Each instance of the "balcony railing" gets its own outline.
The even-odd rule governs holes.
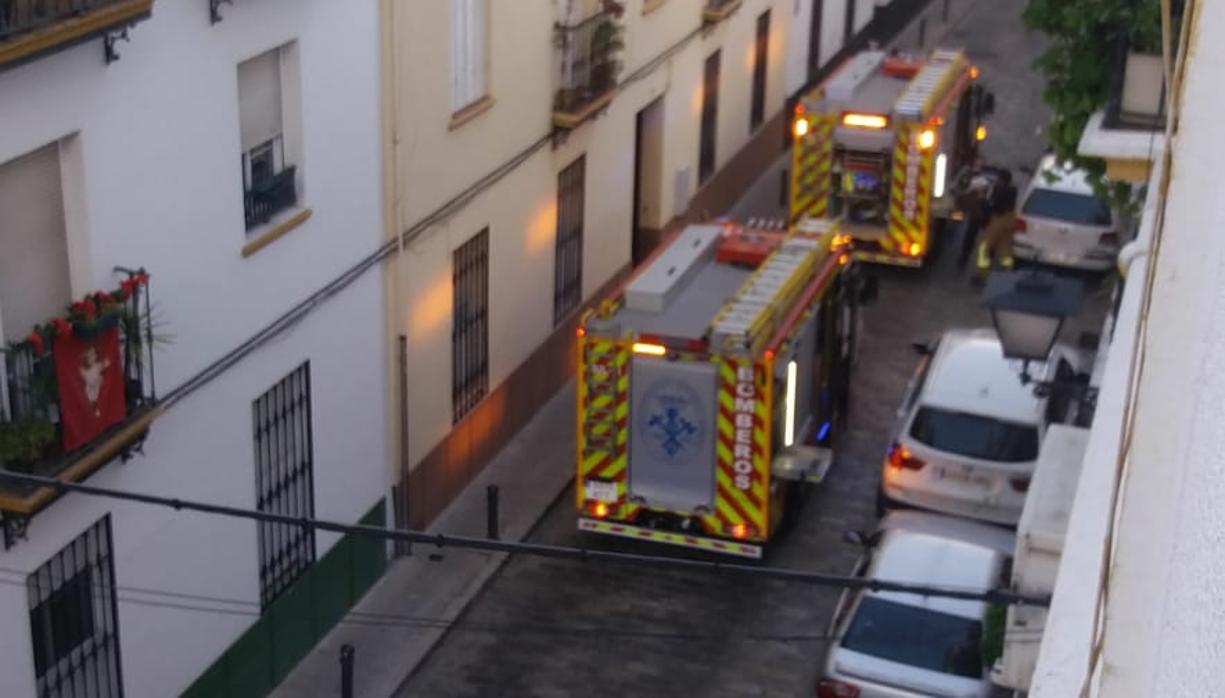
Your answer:
[[[132,24],[149,17],[152,10],[153,0],[0,0],[0,70],[8,67],[107,33]]]
[[[563,128],[573,128],[607,105],[614,95],[621,63],[618,56],[624,47],[623,30],[611,11],[601,11],[573,25],[556,24],[556,43],[560,51],[560,78],[554,105],[554,124]]]
[[[295,166],[288,166],[278,173],[254,184],[244,194],[244,209],[247,231],[268,222],[276,214],[297,204],[297,198],[295,181],[296,171]]]
[[[157,407],[152,350],[155,341],[146,273],[133,270],[116,291],[94,294],[72,305],[65,316],[34,329],[26,339],[0,349],[0,470],[78,481],[116,457],[124,457],[142,441]],[[0,509],[5,513],[5,540],[9,542],[11,522],[37,512],[54,498],[55,491],[0,478]]]
[[[742,3],[742,0],[706,0],[703,10],[703,21],[710,24],[721,22],[737,10]]]

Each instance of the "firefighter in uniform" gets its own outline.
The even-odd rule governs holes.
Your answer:
[[[989,213],[990,217],[979,242],[977,254],[977,273],[975,280],[980,283],[985,281],[987,275],[996,261],[1003,269],[1012,269],[1014,265],[1013,250],[1013,238],[1015,223],[1015,209],[1018,195],[1009,170],[1001,169],[989,197]]]

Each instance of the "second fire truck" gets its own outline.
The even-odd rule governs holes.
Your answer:
[[[870,50],[855,55],[797,103],[794,117],[790,201],[791,218],[841,219],[844,231],[852,236],[856,259],[914,267],[921,266],[932,249],[938,223],[956,215],[950,193],[952,179],[975,159],[978,142],[986,138],[986,127],[981,121],[992,111],[994,98],[977,83],[978,71],[959,50],[937,50],[924,59]]]
[[[833,459],[832,445],[846,408],[858,304],[873,288],[861,281],[849,254],[849,242],[833,222],[810,220],[794,230],[751,228],[730,224],[689,226],[658,252],[624,288],[583,317],[578,330],[577,503],[580,530],[758,558],[764,545],[798,506],[801,484],[821,481]]]

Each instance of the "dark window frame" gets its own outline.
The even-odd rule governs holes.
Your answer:
[[[765,114],[765,105],[768,77],[769,34],[771,14],[771,10],[767,9],[756,19],[756,30],[754,48],[754,61],[752,77],[750,116],[750,132],[754,131],[764,122]]]
[[[452,412],[453,424],[461,421],[487,395],[489,387],[488,295],[489,287],[489,228],[485,227],[453,252],[452,377]]]
[[[807,80],[811,81],[816,77],[821,67],[820,53],[821,49],[821,37],[823,22],[823,12],[824,0],[813,0],[811,10],[807,64]]]
[[[719,84],[721,69],[721,51],[717,49],[705,59],[703,70],[703,87],[699,141],[699,160],[698,177],[699,185],[704,184],[714,173],[716,162]]]
[[[256,509],[261,512],[308,518],[314,517],[313,443],[310,362],[305,361],[252,402],[252,410],[256,497]],[[258,525],[258,546],[261,608],[265,610],[312,566],[316,559],[314,528],[262,521]]]
[[[122,698],[123,694],[111,520],[107,513],[27,577],[26,582],[37,696],[53,696],[81,690],[100,698]]]
[[[855,33],[856,10],[857,0],[847,0],[844,15],[844,45],[850,42]]]
[[[558,174],[557,195],[557,223],[555,249],[554,326],[559,325],[569,313],[580,305],[582,298],[583,244],[585,210],[585,155],[581,155]]]

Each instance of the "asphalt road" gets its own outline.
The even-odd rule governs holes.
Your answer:
[[[402,696],[811,696],[824,648],[823,634],[841,591],[793,583],[696,572],[688,573],[516,557],[508,562],[404,686]],[[845,530],[871,528],[881,459],[886,449],[895,411],[916,360],[909,344],[955,326],[987,326],[990,322],[965,274],[953,268],[953,245],[947,245],[941,258],[928,271],[880,270],[880,298],[863,313],[863,333],[854,377],[850,423],[839,444],[838,460],[826,483],[811,492],[797,526],[770,547],[764,564],[835,573],[851,573],[857,551],[840,540]],[[1036,161],[1044,147],[1035,126],[1046,121],[1039,77],[1028,68],[1041,46],[1041,37],[1026,34],[1019,23],[1021,0],[984,0],[963,17],[943,43],[966,46],[997,96],[997,111],[984,152],[990,161],[1015,168]],[[566,492],[530,536],[531,541],[685,556],[693,553],[577,533],[572,491]],[[1069,332],[1098,330],[1109,300],[1102,282]],[[742,213],[777,216],[777,194],[761,187],[736,209]],[[779,181],[772,171],[762,181]]]

